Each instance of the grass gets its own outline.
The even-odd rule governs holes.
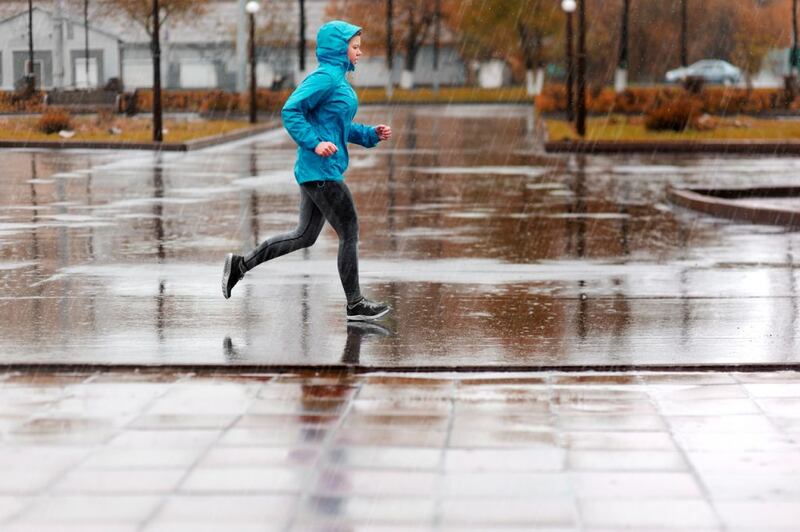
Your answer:
[[[100,142],[152,142],[152,122],[150,118],[136,118],[97,115],[72,117],[74,136],[68,139],[63,138],[57,134],[45,134],[37,130],[36,125],[39,117],[35,116],[0,118],[0,140],[11,141]],[[222,120],[207,121],[197,120],[165,120],[164,127],[167,131],[164,135],[164,143],[180,143],[248,128],[250,124],[244,121]],[[109,130],[113,127],[121,129],[122,133],[113,135]]]
[[[800,121],[788,120],[762,119],[744,116],[723,118],[713,117],[709,119],[709,125],[714,128],[706,130],[688,129],[682,132],[668,131],[650,131],[645,128],[643,116],[633,116],[610,115],[588,119],[586,141],[671,141],[738,140],[800,140]],[[573,126],[564,120],[555,120],[547,119],[545,121],[550,141],[571,140],[580,140]]]
[[[377,103],[507,103],[532,102],[534,97],[526,95],[526,87],[512,86],[493,89],[486,89],[475,87],[441,87],[438,93],[429,87],[423,87],[407,90],[396,88],[391,99],[387,98],[385,88],[356,88],[360,104]]]

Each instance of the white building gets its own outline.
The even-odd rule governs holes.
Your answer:
[[[85,33],[83,22],[39,8],[33,7],[34,69],[38,85],[46,89],[58,87],[81,87],[103,85],[108,79],[120,76],[120,40],[110,33],[89,25],[89,78],[87,84],[86,73]],[[17,82],[27,73],[29,64],[28,31],[28,9],[0,20],[0,88],[11,91]]]
[[[168,22],[162,30],[162,83],[165,88],[186,89],[217,88],[235,91],[237,74],[236,35],[239,0],[209,1],[205,15],[186,22]],[[83,19],[81,13],[68,11],[76,5],[64,0],[38,0],[34,9],[34,67],[45,89],[82,87],[86,85]],[[121,78],[126,90],[152,87],[153,71],[149,37],[140,24],[124,18],[99,17],[93,11],[98,2],[90,2],[89,27],[89,86],[103,86],[110,78]],[[26,71],[28,52],[28,2],[19,0],[0,1],[0,89],[11,90]],[[286,14],[290,25],[284,38],[285,46],[259,47],[257,77],[261,86],[271,86],[273,81],[284,79],[294,83],[299,75],[296,28],[297,2],[291,2],[294,13]],[[306,56],[306,73],[317,67],[313,44],[318,28],[328,19],[325,12],[329,0],[306,0],[306,38],[309,45]],[[442,85],[463,85],[466,80],[466,66],[454,47],[445,45],[440,50],[439,80]],[[354,84],[364,86],[385,86],[388,70],[383,56],[365,56],[354,76]],[[432,46],[420,49],[414,78],[419,86],[433,84]],[[399,82],[403,61],[402,49],[396,49],[392,75],[394,80]]]

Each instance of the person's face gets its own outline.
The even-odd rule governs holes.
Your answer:
[[[362,54],[361,47],[361,36],[356,35],[349,41],[348,52],[348,58],[350,62],[354,65],[356,65],[359,59]]]

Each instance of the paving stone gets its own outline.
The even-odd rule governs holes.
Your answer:
[[[696,530],[706,527],[718,527],[719,524],[711,507],[707,502],[700,500],[690,500],[663,498],[663,500],[597,500],[581,501],[579,505],[582,522],[589,527],[615,527],[612,529],[657,530],[680,528]]]

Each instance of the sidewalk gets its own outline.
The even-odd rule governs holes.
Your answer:
[[[679,529],[694,530],[796,530],[800,515],[800,373],[721,373],[537,374],[249,375],[220,377],[189,374],[112,372],[88,374],[0,374],[0,528],[5,531],[79,530],[83,531],[326,530],[560,530]]]

